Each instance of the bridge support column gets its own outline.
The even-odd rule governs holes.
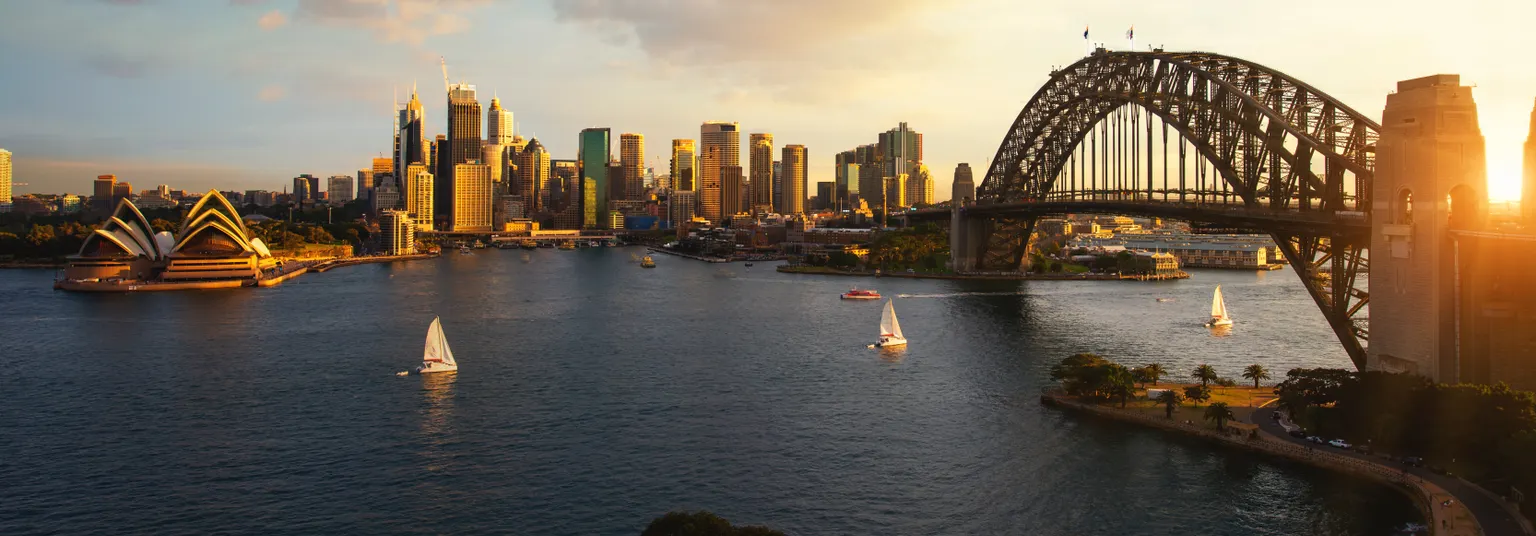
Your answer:
[[[957,272],[967,272],[976,271],[982,263],[981,257],[986,243],[986,229],[987,221],[981,218],[967,217],[962,207],[953,207],[951,211],[950,232],[950,261],[951,269]]]

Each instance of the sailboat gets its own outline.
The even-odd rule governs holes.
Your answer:
[[[881,317],[880,336],[878,342],[868,346],[872,348],[876,347],[899,346],[906,345],[907,341],[904,336],[898,322],[894,309],[893,300],[888,300]]]
[[[1230,326],[1234,324],[1228,313],[1223,294],[1220,285],[1215,288],[1211,309],[1211,318],[1205,325],[1208,327]]]
[[[435,318],[430,325],[426,336],[424,353],[422,365],[415,370],[420,374],[457,371],[457,365],[441,326],[440,318]]]

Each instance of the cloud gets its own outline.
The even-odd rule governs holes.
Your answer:
[[[88,67],[100,74],[115,78],[128,79],[139,79],[153,69],[154,65],[148,58],[131,58],[115,54],[101,54],[87,59],[86,63]]]
[[[145,4],[144,0],[99,0],[103,3],[122,6],[138,6]]]
[[[230,5],[241,6],[253,6],[263,4],[267,0],[230,0]]]
[[[272,84],[260,89],[257,96],[258,100],[265,102],[271,102],[283,99],[287,95],[287,91],[283,86]]]
[[[919,0],[779,0],[771,2],[742,2],[738,0],[549,0],[557,21],[579,25],[617,46],[635,45],[652,63],[646,74],[663,79],[708,79],[732,90],[718,94],[721,102],[739,103],[753,100],[820,105],[853,98],[859,88],[883,83],[911,69],[913,65],[940,56],[950,42],[918,21],[923,14],[942,4]]]
[[[461,14],[487,4],[489,0],[299,0],[294,19],[337,27],[349,27],[370,30],[382,41],[421,45],[427,37],[458,33],[468,30],[471,22]]]
[[[273,10],[261,16],[257,22],[259,27],[264,30],[272,30],[285,25],[288,21],[287,17],[279,10]]]

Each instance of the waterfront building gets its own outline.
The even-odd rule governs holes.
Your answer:
[[[434,201],[434,217],[450,223],[456,229],[461,221],[479,221],[479,201],[483,200],[486,213],[482,227],[489,229],[491,224],[489,214],[491,199],[487,193],[481,200],[479,193],[466,197],[458,196],[455,190],[460,182],[455,174],[461,165],[476,162],[476,171],[481,164],[482,152],[481,107],[477,100],[475,85],[461,83],[449,85],[448,93],[448,119],[445,146],[439,148],[440,165],[436,174]],[[462,220],[455,215],[458,200],[476,198],[475,216]],[[469,179],[466,184],[478,184],[480,177],[476,176]],[[491,176],[488,170],[484,180],[490,180]]]
[[[782,152],[781,167],[782,171],[779,181],[782,186],[781,202],[777,207],[778,214],[789,215],[804,214],[808,180],[807,171],[808,158],[805,146],[796,144],[785,145]]]
[[[423,106],[413,86],[410,98],[405,107],[399,110],[398,130],[396,134],[398,148],[398,154],[392,163],[393,168],[389,172],[407,169],[410,164],[429,164],[427,144],[424,133],[425,118]],[[378,176],[379,172],[376,168],[373,173]]]
[[[624,199],[633,200],[642,199],[645,191],[644,176],[644,135],[636,133],[621,133],[620,138],[620,158],[625,194]]]
[[[120,200],[111,218],[87,236],[78,254],[69,257],[65,277],[70,280],[98,279],[151,280],[205,280],[250,279],[257,278],[262,270],[276,264],[265,245],[249,233],[237,211],[218,190],[210,190],[187,213],[178,233],[154,232],[148,221],[130,199]]]
[[[580,201],[583,227],[595,229],[609,220],[606,215],[610,193],[608,170],[611,159],[611,131],[607,128],[588,128],[581,131],[578,141],[578,162],[580,178]]]
[[[337,175],[328,178],[328,194],[327,199],[330,204],[335,205],[342,205],[354,200],[354,186],[355,182],[353,177],[345,175]]]
[[[959,163],[954,173],[954,181],[952,185],[951,200],[952,204],[956,206],[962,206],[971,204],[975,198],[975,188],[972,171],[968,163]]]
[[[696,166],[697,162],[695,141],[690,139],[673,139],[670,163],[670,175],[673,189],[682,190],[696,190]]]
[[[1530,232],[1536,233],[1536,108],[1533,108],[1531,115],[1527,141],[1524,146],[1523,178],[1522,197],[1521,204],[1525,228]]]
[[[0,147],[0,204],[11,203],[13,196],[13,168],[12,153]]]
[[[754,214],[772,212],[774,208],[773,199],[773,135],[769,133],[754,133],[749,135],[749,162],[750,170],[749,177],[751,188],[751,197],[748,207]]]
[[[87,236],[77,254],[68,258],[65,277],[69,279],[111,279],[115,278],[141,280],[152,276],[159,264],[163,263],[165,254],[175,244],[170,232],[156,233],[149,222],[131,201],[126,199],[119,201],[111,217]]]
[[[547,210],[551,203],[549,187],[551,168],[551,160],[548,152],[536,138],[529,141],[515,159],[516,173],[516,180],[512,190],[522,197],[527,207],[527,212],[532,214]]]
[[[720,211],[722,220],[746,211],[742,203],[743,197],[743,185],[742,170],[740,166],[722,166],[720,170],[720,179],[721,183],[720,192],[721,206]]]
[[[491,232],[493,223],[492,208],[494,189],[491,180],[490,166],[473,161],[454,166],[453,180],[455,183],[452,190],[456,197],[451,204],[453,212],[450,221],[452,232]]]
[[[509,221],[526,219],[527,211],[524,196],[513,194],[502,194],[497,197],[497,205],[493,228],[499,231],[504,229]]]
[[[415,253],[415,238],[416,224],[407,212],[400,210],[385,210],[380,213],[379,221],[381,236],[380,248],[386,255],[410,255]]]
[[[417,228],[423,231],[433,230],[434,214],[435,176],[428,171],[425,165],[417,163],[408,166],[404,185],[400,192],[405,210],[411,217]]]
[[[709,121],[701,124],[699,184],[704,217],[715,223],[722,221],[720,167],[740,165],[740,153],[739,125],[734,122]],[[705,158],[710,159],[706,164]]]

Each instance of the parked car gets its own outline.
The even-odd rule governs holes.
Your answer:
[[[1329,445],[1335,448],[1344,449],[1350,449],[1351,445],[1347,442],[1341,439],[1335,439],[1328,442],[1328,446]]]
[[[1305,439],[1310,442],[1317,444],[1324,444],[1325,440],[1317,436],[1310,436]]]
[[[1288,432],[1288,435],[1295,438],[1304,439],[1308,436],[1303,430],[1299,429],[1295,429]]]

